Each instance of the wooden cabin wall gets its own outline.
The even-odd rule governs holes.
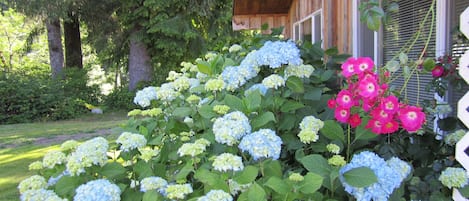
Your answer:
[[[233,30],[244,30],[261,29],[262,24],[268,24],[269,28],[268,30],[263,33],[267,34],[271,33],[270,29],[273,28],[277,28],[283,26],[284,28],[283,34],[286,35],[289,31],[290,33],[289,19],[287,14],[258,14],[254,15],[239,15],[233,16],[232,21]]]

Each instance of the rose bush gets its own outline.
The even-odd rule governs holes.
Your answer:
[[[422,135],[417,135],[425,121],[425,116],[420,108],[402,103],[388,88],[386,73],[377,74],[373,61],[368,58],[351,58],[341,65],[345,55],[337,55],[337,49],[322,50],[318,45],[305,45],[299,47],[291,41],[275,40],[264,41],[258,38],[241,45],[234,45],[219,53],[212,52],[192,63],[183,61],[180,72],[169,72],[168,82],[156,87],[148,87],[136,93],[134,102],[143,108],[129,111],[129,120],[122,135],[113,144],[101,137],[89,140],[79,145],[75,142],[65,142],[61,154],[55,153],[48,154],[44,161],[31,164],[30,168],[39,173],[19,184],[21,200],[32,200],[45,191],[51,200],[69,199],[80,200],[344,200],[351,196],[358,200],[385,200],[403,196],[410,199],[414,180],[423,176],[412,174],[420,167],[427,166],[400,152],[389,153],[385,150],[394,150],[393,146],[418,145],[407,139],[419,140]],[[441,180],[452,187],[461,188],[468,182],[451,180],[460,173],[453,171],[441,174]],[[344,88],[336,81],[345,76]],[[336,74],[341,66],[343,74]]]

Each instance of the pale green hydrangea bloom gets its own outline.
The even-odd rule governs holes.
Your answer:
[[[181,70],[182,72],[186,72],[188,71],[193,72],[197,72],[198,70],[197,65],[195,65],[189,62],[181,62],[181,64],[180,64],[183,68]]]
[[[225,84],[223,80],[221,79],[209,79],[205,84],[205,90],[208,91],[220,91],[224,89]]]
[[[177,153],[178,153],[180,157],[185,156],[189,156],[194,157],[202,153],[206,150],[206,146],[204,144],[198,143],[185,143],[178,149]]]
[[[134,116],[141,115],[142,111],[143,110],[138,109],[134,109],[130,111],[127,113],[127,116],[132,117],[130,116]]]
[[[171,185],[167,185],[166,190],[165,188],[166,197],[170,199],[177,200],[175,199],[181,200],[185,198],[186,196],[187,195],[193,192],[192,186],[189,184],[173,184]]]
[[[170,71],[168,74],[168,77],[165,79],[168,81],[173,81],[180,77],[181,77],[181,73],[178,73],[174,71]]]
[[[157,88],[156,95],[160,101],[161,100],[164,101],[169,102],[175,99],[181,94],[176,90],[175,91],[174,84],[172,83],[165,83],[160,86],[162,87]]]
[[[141,148],[145,146],[147,142],[146,138],[142,135],[128,132],[123,132],[118,138],[116,141],[116,143],[121,144],[120,149],[125,152],[127,152],[133,149]]]
[[[191,140],[191,138],[187,136],[181,136],[180,139],[182,142],[186,142]]]
[[[297,137],[299,137],[301,142],[308,144],[312,142],[316,142],[319,138],[318,133],[320,129],[324,126],[324,122],[319,119],[318,119],[313,116],[305,116],[299,125],[300,130],[301,130]]]
[[[209,141],[204,138],[199,138],[201,139],[197,139],[194,143],[196,144],[200,144],[205,146],[209,146],[211,144],[210,141]]]
[[[468,177],[467,173],[465,169],[461,168],[460,168],[449,167],[442,171],[440,176],[439,179],[442,183],[445,186],[449,188],[461,188],[468,184]]]
[[[163,192],[165,188],[168,184],[168,182],[164,179],[160,177],[159,177],[151,176],[153,177],[148,177],[143,179],[140,183],[140,191],[145,192],[152,190],[156,190],[160,192]]]
[[[69,140],[65,141],[65,142],[61,144],[61,150],[65,151],[74,150],[77,146],[78,148],[79,143],[77,141],[73,140]]]
[[[311,143],[312,142],[316,142],[319,138],[318,134],[317,133],[310,130],[301,130],[297,137],[299,137],[301,142],[307,144]]]
[[[141,111],[141,115],[146,116],[155,117],[163,113],[162,109],[160,108],[154,108],[150,109]]]
[[[231,195],[222,190],[211,190],[204,196],[198,198],[197,201],[232,201],[233,199]]]
[[[143,148],[138,148],[138,149],[140,153],[139,159],[140,158],[146,161],[147,162],[151,159],[156,156],[160,153],[160,150],[157,148],[145,147]]]
[[[189,89],[190,85],[191,87],[190,83],[189,78],[185,76],[180,76],[180,77],[175,80],[174,80],[173,84],[175,89],[180,92],[185,90]]]
[[[276,74],[273,74],[263,79],[262,83],[265,87],[273,89],[277,89],[282,86],[285,86],[285,79],[280,76]]]
[[[328,151],[334,154],[339,154],[340,152],[340,147],[337,145],[333,143],[331,143],[326,146],[327,151]]]
[[[44,168],[43,165],[42,161],[34,161],[36,162],[32,162],[28,167],[29,170],[40,170]]]
[[[67,199],[63,198],[65,199],[60,198],[55,192],[51,190],[42,189],[38,189],[36,190],[29,190],[21,194],[20,199],[22,201],[67,201]]]
[[[43,189],[47,188],[47,182],[45,178],[39,175],[34,175],[32,176],[27,178],[21,181],[18,186],[18,189],[20,193],[21,194],[29,190],[34,190]]]
[[[346,163],[345,158],[343,156],[339,155],[333,155],[332,157],[328,159],[328,164],[335,166],[341,167],[345,165]]]
[[[241,50],[242,50],[242,46],[241,46],[237,44],[233,44],[229,49],[229,52],[232,53],[237,52]]]
[[[205,59],[209,61],[210,61],[214,59],[217,55],[215,52],[208,52],[207,54],[206,52]]]
[[[456,143],[460,141],[465,135],[466,134],[466,130],[460,129],[452,133],[445,136],[444,140],[446,144],[452,146],[456,145]]]
[[[224,153],[219,155],[214,159],[213,165],[214,169],[222,172],[231,171],[229,170],[235,171],[239,171],[244,169],[244,164],[243,166],[242,158],[239,156],[228,153]]]
[[[226,114],[230,109],[230,107],[226,105],[216,105],[213,107],[213,111],[214,111],[219,114]]]
[[[48,151],[43,158],[43,167],[45,167],[51,169],[55,167],[55,165],[59,165],[64,163],[66,160],[66,155],[63,153],[59,151]]]
[[[299,173],[292,173],[291,175],[290,173],[289,180],[291,181],[300,182],[304,180],[304,177]]]
[[[107,151],[109,147],[108,141],[102,137],[97,137],[92,139],[91,139],[78,146],[76,150],[69,155],[66,166],[69,173],[73,176],[75,176],[85,172],[84,167],[90,167],[93,165],[98,165],[102,166],[108,161],[107,155]]]
[[[309,65],[301,64],[303,65],[288,65],[285,70],[284,72],[285,74],[285,79],[286,79],[291,76],[295,76],[299,78],[309,78],[314,71],[315,70],[313,66]]]
[[[193,94],[191,95],[190,96],[186,98],[186,101],[190,103],[197,104],[199,101],[200,103],[201,98],[198,96]]]

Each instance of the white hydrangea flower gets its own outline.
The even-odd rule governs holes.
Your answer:
[[[175,199],[181,200],[185,198],[186,196],[187,195],[193,192],[192,186],[189,184],[170,184],[172,185],[167,185],[167,186],[165,190],[166,197],[170,199],[177,200]]]
[[[231,195],[222,190],[211,190],[204,196],[198,198],[197,201],[232,201],[233,199]]]
[[[178,153],[180,157],[185,156],[189,156],[194,157],[202,153],[206,150],[206,145],[205,145],[201,143],[185,143],[178,149],[177,153]]]
[[[175,89],[176,90],[180,92],[188,89],[192,86],[191,85],[189,78],[185,76],[181,76],[174,80],[173,84]]]
[[[80,144],[77,141],[73,140],[69,140],[65,141],[65,142],[61,144],[61,150],[66,151],[73,150]]]
[[[174,71],[170,71],[168,74],[168,77],[165,79],[168,81],[173,81],[180,77],[181,77],[182,74],[180,73],[178,73]]]
[[[51,190],[42,189],[38,189],[36,190],[29,190],[21,194],[20,199],[22,201],[67,201],[67,199],[63,198],[65,199],[60,198],[55,192]]]
[[[75,176],[85,172],[84,167],[90,167],[93,165],[98,165],[102,166],[108,161],[107,155],[107,151],[109,146],[107,140],[102,137],[97,137],[92,139],[91,139],[78,146],[76,150],[69,155],[66,166],[68,172],[73,176]]]
[[[233,44],[229,49],[229,52],[232,53],[237,52],[241,50],[242,50],[242,46],[241,46],[237,44]]]
[[[320,129],[324,126],[324,122],[322,120],[318,119],[313,116],[305,116],[299,126],[301,131],[298,135],[300,139],[300,141],[306,144],[308,144],[312,142],[316,142],[319,138],[318,133]]]
[[[157,88],[152,86],[150,86],[138,91],[137,92],[133,102],[138,105],[139,105],[144,108],[150,106],[151,100],[156,100],[158,96],[157,95]]]
[[[285,79],[286,79],[291,76],[295,76],[299,78],[309,78],[314,71],[315,70],[313,66],[311,65],[307,65],[304,64],[300,65],[288,65],[285,69],[284,73],[285,75]]]
[[[63,153],[59,151],[50,151],[46,153],[43,159],[43,167],[45,167],[51,169],[55,167],[55,165],[59,165],[64,163],[66,160],[66,155]]]
[[[179,92],[176,90],[174,85],[171,81],[171,83],[166,83],[162,84],[159,88],[157,88],[156,94],[159,100],[169,102],[175,99],[176,99],[177,96],[179,96]]]
[[[230,170],[235,171],[239,171],[244,169],[244,164],[243,166],[242,158],[239,156],[228,153],[224,153],[219,155],[214,159],[213,165],[214,169],[220,171],[225,172]]]
[[[116,143],[121,144],[120,149],[125,152],[127,152],[133,149],[141,148],[145,146],[147,142],[146,138],[142,135],[128,132],[123,132],[118,138],[116,141]]]
[[[21,181],[18,186],[18,189],[20,193],[21,194],[29,190],[36,190],[43,189],[47,188],[47,183],[45,178],[39,175],[34,175],[32,176],[27,178]]]
[[[224,89],[225,84],[223,80],[219,79],[209,79],[205,84],[205,90],[208,91],[220,91]]]
[[[264,78],[262,82],[263,85],[268,88],[277,89],[282,86],[285,86],[285,79],[282,77],[276,74],[273,74],[269,76]]]
[[[153,177],[148,177],[143,179],[140,183],[140,191],[145,192],[152,190],[156,190],[160,192],[164,192],[164,190],[168,184],[168,182],[164,179],[160,177],[159,177],[151,176]]]

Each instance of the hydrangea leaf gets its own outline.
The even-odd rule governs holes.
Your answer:
[[[321,76],[321,81],[326,81],[330,79],[335,72],[336,71],[330,70],[326,70],[325,72],[324,70],[324,74],[323,72]]]
[[[367,167],[357,167],[359,168],[354,168],[344,173],[343,176],[345,180],[346,183],[354,187],[361,188],[369,186],[377,182],[378,181],[374,171]]]
[[[103,166],[100,170],[100,173],[104,176],[111,179],[124,178],[119,176],[125,176],[126,169],[119,163],[115,162],[111,162],[113,163],[108,163]]]
[[[212,107],[208,105],[204,105],[200,107],[198,111],[201,116],[207,119],[210,119],[218,115],[214,112]]]
[[[135,173],[137,173],[139,179],[142,179],[146,177],[152,176],[153,172],[152,174],[151,164],[147,163],[143,161],[139,161],[135,164],[134,169]]]
[[[366,129],[364,128],[363,124],[359,126],[355,129],[355,140],[365,140],[372,139],[377,137],[378,136],[371,131],[372,130]]]
[[[84,177],[72,176],[62,176],[57,182],[55,186],[55,191],[57,194],[58,195],[62,197],[68,197],[74,194],[75,193],[75,189],[83,183],[84,183]]]
[[[194,171],[193,164],[192,160],[191,160],[187,162],[180,170],[176,176],[176,180],[185,180],[188,175],[192,172]]]
[[[276,122],[276,120],[274,114],[272,112],[268,111],[268,112],[263,113],[252,120],[252,126],[254,129],[252,130],[256,130],[260,128],[268,123],[272,121],[275,122]]]
[[[303,83],[301,79],[295,76],[291,76],[287,79],[286,83],[287,87],[293,91],[293,92],[298,93],[304,93],[304,87]]]
[[[175,108],[174,112],[173,110],[173,115],[176,117],[180,117],[180,118],[188,116],[190,116],[192,112],[192,109],[189,107],[177,107],[179,108]]]
[[[207,187],[215,189],[220,189],[225,191],[229,191],[229,187],[227,184],[227,182],[222,179],[220,179],[220,175],[216,173],[212,172],[211,172],[207,169],[201,168],[197,170],[194,176],[197,179],[201,182]]]
[[[304,176],[304,180],[301,183],[300,191],[305,194],[311,194],[316,192],[321,186],[323,182],[323,177],[317,174],[310,172]]]
[[[461,195],[467,198],[469,198],[469,185],[465,185],[464,187],[458,189],[458,191],[459,191]]]
[[[267,160],[263,162],[264,164],[264,176],[267,177],[273,177],[271,176],[281,177],[282,175],[282,168],[280,162],[277,160]]]
[[[252,92],[244,99],[244,102],[247,107],[248,111],[255,111],[260,107],[262,98],[260,92],[257,90],[256,90]]]
[[[143,198],[142,201],[160,201],[164,200],[164,198],[161,194],[154,190],[150,191],[148,191],[143,194]]]
[[[272,177],[267,180],[267,181],[264,185],[270,188],[275,191],[275,192],[280,194],[285,195],[290,191],[291,187],[283,180],[278,177]]]
[[[325,121],[324,122],[324,126],[320,131],[324,136],[332,140],[339,140],[343,142],[344,142],[344,133],[343,129],[340,124],[333,120],[327,120]]]
[[[248,200],[253,201],[262,201],[266,200],[266,193],[264,189],[258,184],[257,183],[253,183],[250,187],[247,192],[248,194]]]
[[[234,110],[240,111],[244,111],[246,110],[242,100],[239,98],[235,96],[230,94],[226,94],[224,101],[224,103]]]
[[[308,89],[304,96],[305,99],[310,100],[316,101],[321,99],[322,93],[322,89],[320,88],[314,87],[316,88]]]
[[[309,171],[317,174],[322,176],[324,179],[324,177],[328,177],[331,171],[331,167],[328,163],[326,159],[322,156],[318,154],[312,154],[301,158],[300,161],[305,168]]]
[[[286,102],[281,106],[281,109],[280,107],[281,112],[287,112],[294,111],[301,108],[305,107],[305,105],[303,103],[295,101],[290,101],[290,100]]]
[[[209,75],[213,74],[212,73],[211,64],[206,61],[199,61],[197,64],[197,65],[199,72]]]
[[[237,173],[233,179],[238,183],[241,184],[246,184],[250,183],[254,181],[258,175],[259,170],[257,167],[253,166],[246,166],[243,170]]]

